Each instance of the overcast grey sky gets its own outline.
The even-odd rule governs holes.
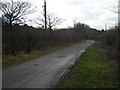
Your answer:
[[[109,29],[111,27],[117,25],[118,18],[117,13],[113,12],[116,10],[117,12],[117,8],[114,7],[117,7],[117,0],[46,0],[47,2],[47,8],[48,12],[53,13],[57,16],[63,19],[65,21],[60,25],[56,27],[61,28],[72,26],[73,26],[73,21],[84,23],[89,25],[90,27],[100,29],[104,29],[105,25],[106,24]],[[25,1],[29,1],[36,5],[38,7],[37,10],[36,15],[39,15],[40,13],[43,9],[42,7],[44,3],[44,0],[22,0]],[[31,15],[33,17],[31,18],[35,18],[35,14]]]

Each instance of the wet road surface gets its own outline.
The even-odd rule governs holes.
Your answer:
[[[82,54],[88,47],[89,46],[93,43],[95,42],[91,40],[87,40],[87,41],[81,44],[78,44],[65,48],[51,53],[32,60],[15,66],[9,68],[3,69],[3,88],[48,88],[55,87],[55,86],[60,79],[63,74],[67,71],[69,67],[75,63],[75,62]]]

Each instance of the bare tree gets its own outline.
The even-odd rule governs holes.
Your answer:
[[[49,30],[52,30],[52,26],[53,27],[62,23],[62,19],[58,18],[60,17],[55,16],[52,14],[48,14],[47,17],[47,24],[49,28]]]
[[[20,22],[25,21],[25,17],[24,19],[25,16],[34,12],[35,12],[35,8],[37,7],[33,6],[31,6],[33,5],[28,2],[20,1],[16,1],[10,0],[10,2],[0,2],[0,11],[1,11],[3,15],[2,15],[4,20],[10,24],[12,25],[13,24],[17,22],[17,21]]]
[[[47,26],[49,30],[52,30],[53,27],[62,23],[62,19],[58,17],[53,14],[47,13]],[[45,28],[44,24],[45,22],[44,17],[44,13],[41,13],[42,16],[38,17],[36,22],[36,19],[35,22],[43,28]]]

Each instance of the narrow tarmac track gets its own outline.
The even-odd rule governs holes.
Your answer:
[[[60,50],[58,50],[49,54],[45,55],[35,59],[29,61],[15,66],[9,68],[3,69],[2,74],[3,75],[2,84],[3,88],[50,88],[55,87],[55,86],[58,82],[64,73],[66,73],[66,72],[70,66],[74,64],[77,59],[81,56],[90,45],[94,43],[95,42],[91,40],[87,40],[87,41],[81,44],[77,44]]]

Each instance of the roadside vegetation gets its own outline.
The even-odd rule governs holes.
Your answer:
[[[2,41],[2,59],[3,67],[7,67],[13,65],[20,64],[18,63],[24,62],[31,59],[36,58],[42,55],[44,55],[48,53],[60,49],[58,48],[63,48],[72,44],[73,44],[86,40],[90,39],[94,39],[103,32],[99,31],[98,31],[95,29],[90,28],[89,26],[85,24],[79,23],[74,24],[74,27],[70,28],[53,30],[45,30],[41,28],[36,28],[29,26],[25,24],[26,25],[21,26],[17,24],[16,26],[16,24],[12,26],[10,24],[3,22]]]
[[[117,74],[118,76],[117,69],[117,63],[114,61],[110,62],[107,58],[105,54],[105,50],[102,48],[101,47],[101,43],[98,42],[88,48],[88,50],[84,53],[80,59],[73,67],[64,79],[63,79],[58,83],[57,88],[117,88],[118,83],[118,79],[117,76],[118,78]]]
[[[120,48],[118,49],[119,44],[120,46],[120,32],[118,32],[119,30],[117,26],[114,28],[112,28],[107,31],[103,32],[103,34],[101,34],[98,38],[99,41],[102,42],[102,48],[105,49],[106,49],[106,54],[108,59],[111,60],[117,60],[118,58],[119,56],[120,58],[120,56],[119,52],[118,52]],[[119,37],[119,41],[118,39]]]
[[[2,21],[2,61],[3,67],[6,67],[18,64],[46,54],[56,50],[61,49],[79,42],[86,40],[99,40],[100,43],[96,43],[87,50],[82,57],[78,63],[74,66],[65,79],[58,87],[90,87],[94,88],[101,87],[105,88],[110,87],[112,88],[117,87],[117,81],[116,74],[120,67],[120,46],[120,34],[118,26],[107,31],[95,29],[86,24],[78,22],[75,22],[73,26],[71,27],[60,29],[53,29],[53,27],[62,23],[62,19],[58,17],[48,13],[47,16],[47,22],[50,22],[47,24],[47,28],[45,28],[43,14],[39,18],[35,15],[36,20],[27,20],[30,22],[39,25],[39,27],[33,27],[26,24],[27,19],[29,19],[25,16],[33,13],[37,10],[35,6],[28,2],[18,1],[14,2],[13,0],[10,0],[10,2],[1,2],[0,5],[1,10],[0,10],[2,13],[2,17],[0,17]],[[118,77],[120,80],[120,71],[118,71]],[[51,22],[56,22],[54,23]]]
[[[18,53],[14,56],[15,55],[9,55],[3,56],[3,64],[2,62],[3,68],[4,68],[19,64],[27,61],[30,60],[37,58],[41,56],[52,52],[60,49],[67,48],[68,47],[76,44],[85,42],[85,40],[75,43],[70,43],[63,46],[60,46],[47,48],[47,50],[37,51],[32,51],[29,53],[20,52]]]
[[[34,57],[40,56],[52,51],[56,50],[56,48],[63,47],[67,45],[72,43],[76,43],[84,40],[93,39],[97,39],[95,38],[103,32],[93,28],[92,28],[88,25],[83,23],[77,22],[76,21],[72,27],[71,27],[60,29],[53,29],[54,26],[61,24],[63,20],[55,15],[51,13],[47,12],[46,17],[46,21],[49,22],[45,25],[44,15],[43,12],[41,13],[39,17],[37,16],[36,15],[34,19],[29,19],[25,16],[27,16],[36,12],[37,9],[38,8],[29,2],[23,1],[15,1],[11,0],[6,2],[2,1],[0,4],[1,10],[0,10],[2,13],[2,17],[0,17],[2,21],[2,48],[3,68],[5,65],[5,67],[9,65],[18,64],[18,62],[21,62],[30,59]],[[27,21],[31,23],[32,26],[33,22],[35,25],[36,23],[38,27],[33,27],[27,24],[26,25]],[[47,25],[47,29],[46,27]]]

